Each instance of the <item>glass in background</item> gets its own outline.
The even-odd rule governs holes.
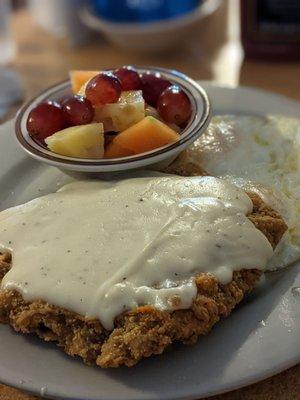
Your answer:
[[[11,4],[9,0],[0,0],[0,121],[8,111],[9,107],[21,99],[23,94],[22,85],[19,77],[17,73],[7,66],[13,59],[16,52],[16,47],[11,34],[10,24],[11,10]]]
[[[28,0],[28,7],[34,19],[37,23],[40,26],[45,30],[54,36],[61,38],[66,37],[71,48],[82,45],[83,45],[90,40],[90,31],[81,21],[79,17],[80,11],[85,4],[87,0]]]
[[[0,64],[2,65],[12,60],[15,55],[16,49],[15,44],[12,38],[10,28],[9,19],[11,12],[11,6],[9,0],[0,0]]]

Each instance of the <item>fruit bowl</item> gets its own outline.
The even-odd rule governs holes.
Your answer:
[[[189,122],[185,128],[181,133],[179,140],[171,144],[140,154],[124,157],[105,159],[92,159],[68,157],[54,153],[42,146],[29,135],[26,125],[28,116],[32,109],[42,102],[50,101],[58,101],[70,95],[71,93],[71,86],[70,79],[49,88],[23,106],[18,113],[15,122],[15,130],[16,138],[20,146],[32,157],[38,160],[59,168],[59,169],[87,173],[96,173],[119,172],[136,169],[147,168],[157,168],[162,166],[166,166],[174,160],[178,154],[182,151],[197,138],[199,137],[206,128],[210,120],[210,103],[207,95],[205,91],[200,85],[190,78],[183,74],[174,70],[152,67],[137,67],[138,73],[159,73],[169,81],[182,87],[189,98],[192,109],[192,113]]]

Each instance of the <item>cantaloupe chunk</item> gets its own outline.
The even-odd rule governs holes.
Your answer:
[[[134,155],[134,152],[128,149],[122,147],[115,143],[113,144],[112,145],[112,141],[107,147],[104,154],[104,158],[117,158],[130,156]]]
[[[118,134],[107,147],[105,153],[106,158],[118,157],[121,152],[125,156],[126,152],[131,152],[134,154],[138,154],[152,150],[177,141],[180,137],[180,135],[165,124],[151,116],[147,116],[137,123],[124,131]]]
[[[69,72],[72,88],[73,94],[77,94],[83,85],[88,81],[95,76],[100,73],[100,71],[80,70],[72,70]]]

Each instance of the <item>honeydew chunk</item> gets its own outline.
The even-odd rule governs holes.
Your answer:
[[[118,101],[119,102],[104,105],[104,106],[95,108],[95,115],[94,120],[98,122],[102,122],[104,125],[104,131],[114,131],[118,132],[123,131],[135,124],[144,118],[145,114],[145,103],[143,98],[142,91],[138,90],[133,91],[123,91]]]
[[[102,158],[104,154],[104,140],[103,127],[102,123],[91,123],[91,124],[75,126],[59,131],[45,139],[45,141],[50,151],[61,155],[78,158],[94,158],[92,159]]]

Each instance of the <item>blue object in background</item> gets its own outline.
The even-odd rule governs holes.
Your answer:
[[[150,22],[175,18],[191,11],[199,5],[204,0],[89,0],[91,8],[95,14],[110,21],[117,22],[128,22],[137,23]]]

